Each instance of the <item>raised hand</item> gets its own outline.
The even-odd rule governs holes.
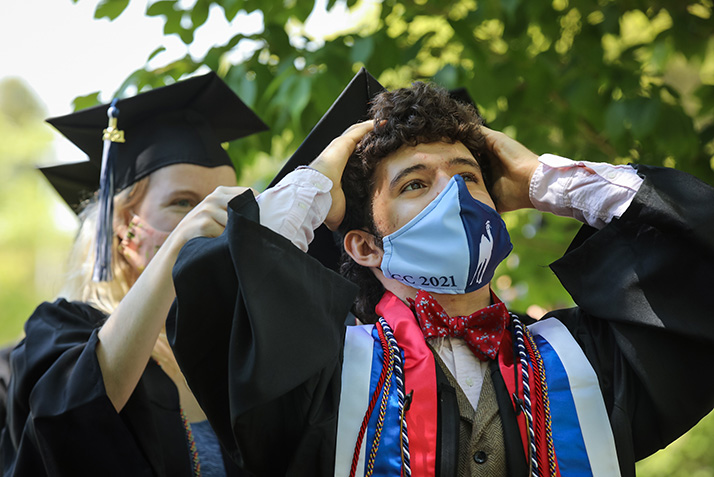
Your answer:
[[[344,218],[345,210],[345,198],[341,183],[342,174],[349,158],[356,146],[365,134],[373,129],[375,123],[370,120],[352,125],[340,136],[334,139],[310,165],[312,167],[332,180],[333,186],[330,192],[332,200],[331,208],[324,222],[330,230],[336,230]]]
[[[498,211],[503,212],[524,208],[533,208],[529,195],[530,182],[533,174],[539,164],[538,156],[520,143],[503,133],[482,126],[481,129],[486,139],[487,146],[490,152],[492,171],[492,195]]]
[[[256,190],[238,186],[220,186],[207,196],[181,220],[167,240],[167,242],[176,241],[179,248],[192,238],[201,236],[210,237],[216,237],[222,233],[225,228],[227,220],[227,203],[233,198],[250,189],[257,196]]]

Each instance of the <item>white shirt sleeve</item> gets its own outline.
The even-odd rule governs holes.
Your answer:
[[[292,243],[303,251],[307,251],[308,246],[314,237],[314,230],[322,224],[331,206],[331,200],[330,191],[332,187],[332,181],[321,173],[308,167],[301,167],[285,176],[278,184],[258,195],[256,199],[260,210],[260,224],[289,239]]]
[[[531,180],[529,194],[532,202],[536,209],[562,216],[573,217],[596,228],[602,228],[615,217],[619,218],[630,205],[643,180],[631,166],[581,161],[575,161],[551,154],[545,154],[539,157],[540,163]]]

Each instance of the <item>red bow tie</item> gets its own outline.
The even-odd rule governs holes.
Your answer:
[[[484,361],[496,358],[509,315],[505,305],[492,293],[495,303],[468,316],[450,317],[429,293],[419,289],[414,301],[409,299],[425,338],[453,336],[463,338],[471,350],[480,360]]]

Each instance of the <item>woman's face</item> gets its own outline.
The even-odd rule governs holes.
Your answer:
[[[168,232],[172,231],[185,215],[219,186],[237,186],[235,171],[229,166],[220,166],[212,168],[186,163],[181,163],[164,167],[152,173],[149,177],[149,182],[146,194],[133,212],[157,230]]]

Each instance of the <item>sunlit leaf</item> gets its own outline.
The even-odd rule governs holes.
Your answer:
[[[364,63],[368,62],[371,57],[374,50],[374,41],[372,37],[365,37],[363,38],[359,38],[355,41],[353,46],[351,50],[351,58],[354,63],[358,63],[359,62]]]
[[[85,95],[76,97],[72,103],[75,112],[77,111],[91,107],[101,104],[101,102],[99,98],[100,92],[96,92]]]
[[[129,0],[101,0],[97,5],[94,14],[94,19],[108,18],[110,21],[115,19],[125,10],[129,3]]]
[[[232,21],[240,10],[242,6],[242,2],[239,0],[225,0],[220,3],[224,11],[224,15],[227,21],[230,22]]]
[[[660,106],[660,102],[657,100],[642,98],[631,101],[627,104],[627,115],[632,126],[632,131],[635,137],[643,137],[651,133],[659,118]]]
[[[166,49],[164,46],[160,46],[154,50],[149,56],[147,59],[147,62],[152,60],[155,56],[167,50]]]
[[[207,0],[198,0],[192,9],[190,15],[192,26],[194,30],[204,24],[208,18],[210,2]]]
[[[146,14],[148,16],[167,16],[176,11],[175,10],[176,0],[161,0],[151,4],[147,7]]]

